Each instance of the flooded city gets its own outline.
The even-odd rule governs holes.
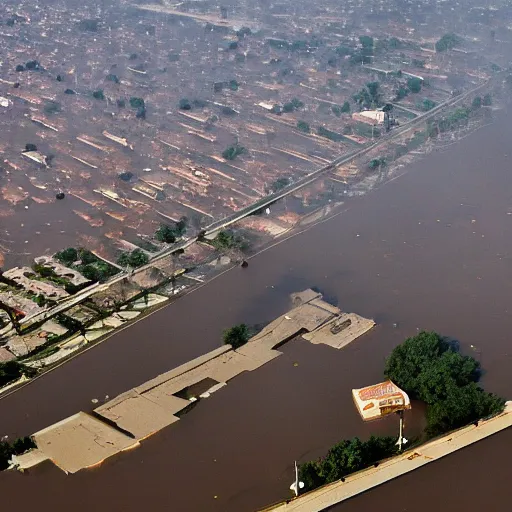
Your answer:
[[[71,506],[78,511],[96,507],[123,510],[148,506],[153,509],[230,511],[253,510],[288,497],[294,462],[320,457],[328,447],[344,437],[396,433],[396,419],[363,425],[352,403],[350,390],[381,379],[384,360],[394,346],[424,328],[459,340],[462,352],[480,360],[485,372],[482,381],[485,389],[510,398],[512,391],[509,369],[512,359],[509,341],[510,308],[506,285],[512,276],[511,253],[512,196],[510,188],[508,112],[502,112],[493,123],[443,151],[438,151],[410,167],[403,176],[363,197],[350,199],[340,214],[251,258],[249,269],[235,268],[42,377],[0,401],[3,435],[27,435],[80,410],[89,411],[95,407],[91,400],[115,395],[221,344],[221,331],[237,322],[262,323],[289,309],[289,293],[314,286],[339,307],[375,319],[377,327],[341,351],[295,339],[281,348],[285,354],[255,372],[246,373],[174,424],[142,443],[141,447],[111,459],[99,467],[68,477],[48,463],[24,474],[10,472],[0,475],[1,489],[17,494],[21,510]],[[474,509],[477,505],[499,510],[506,501],[504,479],[510,465],[502,454],[510,440],[510,430],[338,506],[361,511],[378,505],[382,510],[438,510],[440,499],[452,510]],[[423,410],[414,407],[406,419],[406,432],[421,428]]]
[[[512,468],[506,448],[512,440],[511,304],[508,286],[512,280],[511,93],[512,9],[505,0],[482,6],[475,2],[387,0],[247,1],[92,0],[5,0],[0,10],[0,491],[15,496],[18,510],[240,512],[405,511],[505,510],[510,499],[505,479]]]

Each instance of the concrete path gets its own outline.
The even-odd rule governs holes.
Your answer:
[[[472,425],[456,431],[397,456],[382,463],[377,467],[364,470],[346,478],[344,482],[339,481],[325,486],[291,501],[267,508],[265,511],[285,512],[318,512],[414,470],[512,426],[512,402],[507,402],[506,407],[503,413],[489,420],[479,422],[478,426]]]

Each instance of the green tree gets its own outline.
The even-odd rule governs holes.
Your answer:
[[[500,413],[503,409],[505,402],[502,398],[484,391],[473,382],[463,387],[453,386],[450,390],[445,400],[435,402],[428,407],[427,412],[427,434],[433,436],[441,434],[454,429],[459,428],[485,417]]]
[[[325,478],[321,472],[321,465],[317,462],[309,461],[305,463],[300,465],[299,472],[299,480],[303,482],[306,490],[312,490],[318,488],[326,483]]]
[[[35,442],[29,437],[23,437],[15,440],[12,446],[14,454],[19,455],[23,454],[31,449],[36,448]]]
[[[105,97],[102,89],[98,89],[98,90],[93,91],[92,95],[95,99],[100,100],[105,100]]]
[[[286,177],[281,177],[279,178],[278,178],[271,184],[269,188],[269,192],[274,193],[279,191],[286,187],[290,184],[290,178]]]
[[[8,361],[6,362],[0,363],[0,387],[20,378],[20,377],[24,375],[28,377],[32,377],[37,374],[37,370],[16,361]]]
[[[338,117],[340,117],[342,113],[342,110],[340,106],[338,105],[334,105],[331,107],[331,111]]]
[[[155,233],[155,238],[160,241],[166,243],[174,243],[178,237],[182,236],[186,232],[187,224],[187,217],[182,217],[173,227],[166,224],[161,224]]]
[[[369,168],[373,170],[374,169],[375,169],[386,166],[387,163],[385,158],[383,157],[379,157],[381,158],[376,158],[371,160],[368,165]]]
[[[95,282],[100,281],[102,277],[101,273],[97,267],[95,265],[91,264],[84,264],[80,269],[81,274],[87,279]]]
[[[437,41],[435,45],[436,52],[442,52],[453,48],[461,43],[461,39],[453,33],[449,33],[442,36],[442,38]]]
[[[283,112],[288,113],[293,112],[294,108],[292,103],[290,102],[283,104]]]
[[[363,35],[359,37],[359,40],[363,48],[373,48],[374,44],[374,41],[372,37],[365,35]]]
[[[25,68],[28,70],[40,70],[42,69],[40,64],[39,61],[36,60],[26,61]]]
[[[63,249],[65,250],[58,252],[54,255],[56,259],[65,265],[70,265],[77,261],[79,256],[78,255],[78,251],[74,248],[70,247],[72,248]]]
[[[223,338],[224,344],[228,344],[232,346],[233,350],[239,348],[248,342],[250,334],[248,328],[246,324],[240,324],[232,327],[228,329],[223,332]]]
[[[414,77],[410,77],[407,82],[407,86],[409,90],[413,93],[418,93],[421,91],[422,85],[422,81],[420,78]]]
[[[149,259],[148,255],[142,250],[137,248],[130,252],[125,252],[120,255],[117,261],[118,265],[126,267],[137,268],[144,265],[148,263]]]
[[[482,105],[487,106],[493,105],[492,104],[492,98],[491,94],[485,94],[482,101]]]
[[[477,109],[479,109],[482,105],[482,98],[479,96],[477,96],[473,99],[472,104],[472,108],[476,110]]]
[[[427,98],[425,99],[424,99],[421,105],[422,110],[424,111],[428,111],[435,107],[436,105],[437,104],[433,101]]]
[[[246,149],[242,146],[235,144],[225,149],[222,153],[222,157],[226,159],[227,160],[233,160],[238,156],[246,152]]]
[[[347,101],[345,101],[342,106],[341,108],[341,112],[344,113],[350,113],[351,108],[350,107],[350,103]]]
[[[57,113],[61,111],[61,104],[58,102],[51,100],[47,100],[45,103],[44,108],[44,112],[49,115],[51,115]]]
[[[174,243],[176,240],[176,233],[174,229],[170,226],[162,223],[155,233],[155,238],[160,241],[164,243]]]
[[[432,363],[432,361],[437,361],[442,354],[450,349],[448,342],[438,334],[434,332],[427,332],[423,331],[414,337],[408,338],[401,344],[396,347],[386,361],[384,372],[387,378],[391,379],[396,384],[411,394],[411,398],[416,399],[421,399],[418,393],[418,378],[422,371]]]
[[[143,107],[145,107],[145,103],[143,99],[138,97],[131,97],[129,101],[132,108],[137,109]]]
[[[403,86],[400,86],[396,93],[395,100],[395,101],[399,101],[407,96],[409,92],[409,90]]]
[[[106,78],[109,81],[111,81],[117,84],[121,83],[117,75],[111,73],[107,75]]]
[[[1,441],[0,444],[0,472],[9,468],[9,461],[11,458],[13,454],[13,450],[9,443],[7,442]]]
[[[83,248],[79,248],[78,251],[78,257],[80,260],[82,265],[83,264],[88,264],[95,263],[98,261],[98,257],[93,254],[90,250]]]
[[[192,107],[190,101],[186,98],[182,98],[179,102],[179,108],[182,110],[191,110]]]
[[[306,133],[310,133],[311,129],[310,130],[310,126],[307,122],[300,120],[297,123],[297,129],[302,132]]]
[[[385,374],[413,398],[422,400],[428,404],[427,415],[427,434],[436,435],[465,425],[480,418],[495,414],[502,410],[504,403],[502,399],[484,391],[476,385],[480,375],[480,365],[475,359],[460,354],[454,344],[449,343],[435,332],[421,332],[416,336],[408,339],[401,345],[395,348],[386,362]]]

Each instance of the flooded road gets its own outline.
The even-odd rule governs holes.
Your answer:
[[[176,423],[143,443],[141,447],[106,462],[103,466],[68,477],[48,464],[24,475],[12,472],[0,474],[0,490],[16,494],[19,510],[91,510],[128,511],[144,508],[153,510],[235,512],[250,511],[288,496],[294,460],[304,461],[322,455],[330,445],[345,437],[397,433],[394,419],[363,425],[352,403],[350,390],[382,380],[383,361],[393,347],[420,329],[432,329],[459,340],[463,351],[479,359],[486,371],[482,382],[486,389],[512,399],[510,368],[512,361],[510,284],[512,280],[512,198],[510,152],[512,137],[505,117],[447,150],[412,166],[409,173],[366,196],[351,200],[342,214],[253,258],[248,269],[236,268],[43,377],[0,402],[0,435],[26,435],[74,413],[94,407],[90,400],[118,394],[220,344],[222,329],[242,321],[251,324],[270,320],[289,308],[288,293],[312,286],[320,288],[327,300],[335,300],[342,309],[376,319],[378,327],[341,351],[296,340],[281,348],[285,354],[254,372],[239,376]],[[347,510],[412,510],[419,512],[442,510],[506,510],[504,474],[512,469],[503,452],[512,440],[512,431],[507,431],[342,505]],[[417,409],[407,421],[406,434],[417,429],[421,414]]]

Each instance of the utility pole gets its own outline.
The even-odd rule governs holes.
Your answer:
[[[398,445],[400,453],[402,451],[403,445],[407,443],[408,441],[403,435],[403,410],[402,410],[398,412],[400,420],[399,427],[399,437],[397,442],[396,445]]]
[[[304,483],[300,481],[299,482],[299,478],[297,462],[295,460],[295,481],[290,485],[290,489],[294,492],[296,497],[298,497],[299,493],[299,489],[305,488],[304,487]]]

